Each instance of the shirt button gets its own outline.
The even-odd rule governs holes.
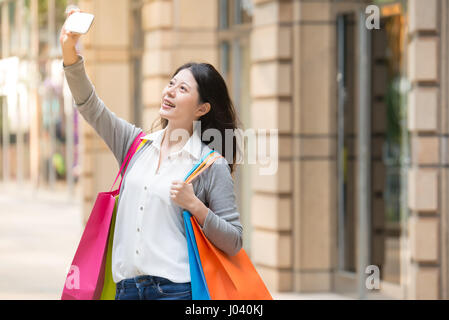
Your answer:
[[[144,186],[144,190],[147,190],[147,186]]]
[[[136,250],[136,254],[139,254],[139,252],[140,251]]]
[[[137,232],[140,232],[140,228],[137,228]]]
[[[143,206],[141,206],[140,209],[140,211],[143,211]]]

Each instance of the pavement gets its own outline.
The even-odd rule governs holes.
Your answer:
[[[60,299],[67,272],[82,233],[81,202],[76,194],[70,195],[61,188],[33,190],[29,185],[10,185],[0,184],[0,299],[5,300],[15,299],[24,300],[37,300]]]
[[[307,293],[285,292],[279,293],[275,292],[271,293],[274,300],[354,300],[355,298],[330,292],[316,293]]]
[[[63,185],[57,185],[52,189],[41,188],[37,190],[28,184],[19,185],[15,184],[0,184],[0,300],[56,300],[60,299],[66,275],[76,249],[83,230],[81,211],[81,193],[78,187],[74,193],[69,193]],[[273,299],[290,300],[345,300],[353,298],[333,293],[282,293],[272,292]]]

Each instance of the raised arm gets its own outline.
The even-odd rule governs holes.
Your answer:
[[[85,70],[83,57],[78,55],[79,59],[76,63],[68,66],[63,66],[67,82],[79,111],[83,117],[94,129],[105,142],[113,153],[120,166],[126,154],[134,139],[139,133],[141,129],[121,118],[107,108],[103,101],[97,95],[95,89],[88,77]]]
[[[60,35],[60,40],[63,56],[63,67],[67,81],[69,87],[78,109],[83,117],[94,129],[105,142],[113,153],[120,167],[129,148],[141,129],[121,118],[107,108],[103,101],[96,94],[95,89],[88,77],[84,65],[84,59],[81,55],[77,54],[76,45],[81,35],[67,32],[63,25]],[[70,10],[69,15],[80,9]]]

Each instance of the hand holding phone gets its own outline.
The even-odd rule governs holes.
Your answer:
[[[79,12],[79,11],[73,13],[69,15],[64,25],[65,31],[80,34],[86,34],[89,30],[92,24],[94,19],[94,15],[89,13]]]
[[[87,19],[86,19],[85,15],[80,24],[79,22],[81,20],[77,17],[70,19],[73,15],[78,14],[82,14],[79,8],[73,8],[67,9],[67,18],[61,30],[59,38],[62,50],[63,60],[65,66],[71,65],[75,63],[79,60],[76,47],[79,39],[83,33],[88,31],[93,20],[93,15]]]

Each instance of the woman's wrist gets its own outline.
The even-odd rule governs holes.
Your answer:
[[[192,203],[191,207],[188,210],[197,220],[201,227],[203,227],[205,221],[209,210],[201,200],[196,197],[195,196],[195,200]]]
[[[67,48],[63,49],[63,63],[65,67],[72,65],[79,61],[79,57],[78,55],[75,47],[69,47],[71,48]]]

